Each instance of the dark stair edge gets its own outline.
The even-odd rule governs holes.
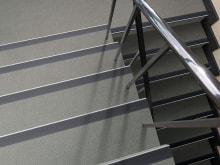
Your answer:
[[[195,46],[208,44],[209,42],[207,38],[202,38],[202,39],[191,41],[190,42],[186,42],[186,45],[189,47],[193,47]],[[156,54],[159,50],[161,48],[154,48],[156,49],[147,50],[146,52],[146,56],[150,56]],[[134,57],[136,53],[130,53],[132,54],[123,55],[123,60],[131,60],[133,57],[134,59]]]
[[[161,100],[153,102],[152,104],[154,109],[154,107],[157,107],[169,104],[176,102],[178,102],[184,100],[190,99],[190,98],[199,96],[203,95],[207,95],[206,94],[203,90],[199,90],[197,91],[191,92],[186,94],[180,95],[166,99]]]
[[[41,43],[48,42],[54,40],[56,40],[71,37],[95,32],[107,29],[107,25],[105,24],[101,25],[100,25],[84,28],[78,29],[76,30],[59,33],[49,35],[45,36],[38,37],[30,39],[13,42],[5,44],[0,45],[0,51],[1,51],[18,48],[21,47],[28,46]]]
[[[201,162],[206,160],[210,160],[216,158],[217,156],[217,154],[215,153],[209,153],[211,154],[207,154],[193,159],[189,160],[179,163],[175,164],[178,165],[187,165]]]
[[[192,144],[198,142],[210,139],[215,138],[215,135],[212,131],[211,133],[209,133],[202,135],[198,136],[188,139],[178,142],[170,144],[170,146],[173,150],[173,148],[181,147],[183,146]]]
[[[208,16],[208,12],[206,11],[202,11],[200,12],[192,13],[178,16],[167,18],[164,19],[166,23],[167,22],[169,24],[175,22],[186,21],[184,20],[194,19],[198,17],[206,17]],[[122,26],[120,27],[112,28],[111,31],[112,34],[119,33],[125,32],[124,31],[126,27],[127,26]],[[144,22],[143,24],[143,28],[145,28],[152,27],[151,23],[147,22]],[[131,30],[132,30],[136,29],[135,25],[136,24],[132,25]]]
[[[90,83],[96,82],[107,79],[120,76],[131,73],[131,71],[129,67],[120,67],[120,68],[109,70],[98,73],[88,75],[71,79],[41,86],[16,92],[3,95],[0,96],[0,105],[25,99],[26,99],[49,93],[54,93],[52,92],[60,91],[66,89],[72,88],[78,86],[84,85]]]
[[[150,164],[162,161],[173,157],[169,145],[163,145],[161,146],[144,151],[135,153],[136,154],[129,155],[118,159],[103,163],[97,165],[143,165]]]
[[[150,77],[150,82],[153,83],[159,81],[168,79],[181,76],[188,74],[190,74],[190,72],[185,69],[180,70],[176,71],[163,74],[156,76]],[[143,83],[143,79],[140,79],[136,81],[136,85],[142,85]],[[207,64],[205,64],[206,67],[210,69],[209,65]]]
[[[53,63],[66,60],[73,58],[89,55],[100,52],[114,50],[112,49],[117,49],[119,46],[117,42],[113,42],[115,43],[111,43],[103,45],[96,46],[78,50],[73,51],[60,54],[58,54],[41,58],[31,60],[27,61],[19,62],[20,63],[10,64],[5,66],[1,66],[0,69],[0,74],[2,74],[15,71],[24,69],[34,67],[51,63]]]
[[[42,125],[23,130],[4,135],[0,136],[0,148],[6,146],[25,141],[33,139],[51,134],[62,131],[89,124],[103,120],[107,119],[112,118],[126,114],[141,110],[148,107],[146,99],[141,99],[143,100],[138,100],[118,105],[112,107],[106,108],[88,113],[83,114],[79,115],[69,118]]]

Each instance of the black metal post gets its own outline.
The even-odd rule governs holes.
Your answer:
[[[138,41],[139,50],[140,54],[141,66],[143,67],[147,62],[146,56],[145,45],[143,33],[142,24],[141,13],[139,9],[137,10],[139,10],[136,16],[135,20],[137,33]],[[149,106],[151,111],[152,116],[153,118],[152,107],[152,101],[151,97],[150,86],[148,72],[144,73],[146,74],[143,74],[144,85],[146,98],[147,98]]]

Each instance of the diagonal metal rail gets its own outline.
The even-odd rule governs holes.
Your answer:
[[[152,57],[147,64],[144,65],[144,66],[134,77],[127,85],[126,88],[128,89],[130,88],[132,84],[134,84],[136,80],[137,80],[149,69],[167,52],[168,52],[170,48],[169,47],[166,43],[157,53],[157,54]]]

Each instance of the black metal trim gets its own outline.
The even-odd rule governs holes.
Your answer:
[[[190,74],[189,71],[185,70],[187,69],[184,69],[176,71],[163,74],[151,77],[150,78],[150,83],[154,83],[154,82],[162,80],[171,78],[180,76],[188,74]],[[140,79],[136,81],[136,85],[140,85],[143,84],[143,79]],[[210,68],[208,64],[206,64],[204,65],[208,68]]]
[[[190,116],[189,116],[182,118],[174,120],[173,121],[189,120],[192,120],[204,118],[209,118],[214,116],[214,115],[211,110],[204,112]]]
[[[211,154],[207,154],[193,159],[189,160],[179,163],[175,164],[178,165],[187,165],[199,162],[207,160],[213,159],[217,157],[216,153],[209,153]]]
[[[178,142],[170,144],[170,147],[173,148],[174,148],[190,144],[195,143],[199,141],[201,141],[213,138],[215,137],[214,133],[210,133],[206,134],[198,136],[188,139]]]
[[[195,45],[204,45],[209,43],[208,39],[207,38],[203,38],[203,39],[196,40],[188,42],[186,42],[186,45],[189,47],[191,47]],[[147,57],[148,56],[149,56],[157,53],[160,49],[161,48],[156,48],[154,49],[148,50],[145,52]],[[134,58],[134,57],[136,53],[130,53],[132,54],[123,55],[123,60],[129,60],[133,58]]]
[[[211,27],[207,22],[208,22],[208,18],[206,18],[206,19],[202,21],[202,25],[205,32],[206,33],[209,44],[204,45],[203,48],[204,51],[207,59],[211,67],[211,72],[216,76],[220,74],[220,72],[218,66],[214,57],[213,52],[214,51],[219,48],[219,45],[217,40]]]
[[[173,17],[167,18],[164,19],[166,23],[180,21],[193,18],[198,17],[203,17],[201,16],[205,17],[208,16],[208,12],[206,11],[200,11],[202,12],[198,12],[184,15],[177,16]],[[112,34],[122,32],[124,31],[126,27],[125,26],[121,26],[121,27],[112,28],[111,31]],[[144,22],[143,24],[143,28],[148,27],[152,27],[151,23],[148,22]],[[135,25],[134,24],[131,28],[131,29],[135,29]]]
[[[168,104],[179,101],[187,99],[198,96],[202,95],[206,95],[206,94],[203,90],[199,90],[197,91],[196,91],[189,93],[177,96],[162,100],[156,101],[152,103],[153,108],[158,106],[162,106],[163,105]]]
[[[135,19],[136,27],[137,32],[138,44],[140,55],[141,63],[141,67],[145,66],[146,62],[147,64],[146,56],[145,52],[146,52],[144,39],[143,34],[142,21],[141,16],[141,12],[138,8],[138,12]],[[145,91],[145,95],[147,99],[148,103],[149,106],[152,113],[152,102],[150,88],[149,77],[148,72],[145,72],[143,75],[144,85]],[[152,118],[153,117],[153,113],[150,114],[152,114]]]

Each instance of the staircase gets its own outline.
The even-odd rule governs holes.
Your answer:
[[[216,129],[206,128],[171,129],[165,128],[143,128],[142,124],[162,121],[187,120],[217,117],[216,108],[206,94],[192,77],[172,51],[170,51],[157,62],[149,71],[150,87],[152,99],[152,109],[148,104],[145,94],[144,81],[140,79],[128,90],[125,86],[141,68],[141,62],[138,58],[130,68],[129,64],[138,50],[136,30],[134,25],[122,49],[118,61],[114,61],[119,45],[122,36],[133,7],[132,0],[125,0],[117,1],[110,34],[107,41],[105,39],[110,8],[112,2],[108,0],[95,0],[91,1],[73,0],[49,0],[35,1],[21,0],[19,1],[4,1],[0,6],[1,33],[0,44],[0,104],[0,164],[16,164],[20,165],[41,164],[53,165],[58,164],[90,165],[101,164],[139,164],[143,163],[159,165],[183,165],[187,164],[200,165],[218,164],[219,160],[216,148],[218,141],[218,133]],[[169,0],[146,0],[155,9],[196,54],[201,61],[216,75],[218,75],[218,68],[213,58],[212,53],[218,46],[209,28],[216,19],[213,14],[214,12],[209,3],[205,3],[201,0],[187,0],[183,1]],[[163,46],[164,41],[143,15],[143,27],[146,51],[146,59],[149,60]]]

